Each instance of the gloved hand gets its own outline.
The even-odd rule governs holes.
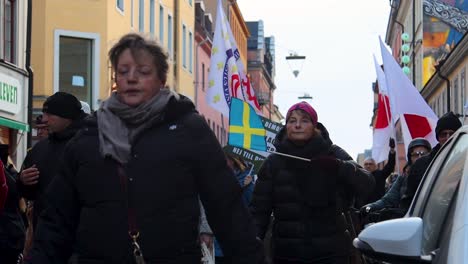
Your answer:
[[[364,216],[365,216],[374,211],[376,211],[376,209],[371,205],[373,204],[369,204],[362,206],[360,209],[360,214]]]
[[[314,163],[319,164],[319,165],[327,170],[337,170],[339,165],[343,162],[342,161],[333,156],[329,155],[323,155],[316,158],[311,159],[311,162]]]
[[[395,140],[392,138],[390,138],[389,141],[389,147],[392,149],[396,148],[395,147]]]

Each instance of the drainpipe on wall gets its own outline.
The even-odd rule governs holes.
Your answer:
[[[451,108],[450,99],[451,101],[451,91],[450,93],[451,86],[450,81],[446,76],[442,75],[440,67],[439,68],[437,72],[440,77],[444,80],[446,81],[447,85],[446,84],[447,94],[447,112],[449,112]]]
[[[30,125],[30,130],[27,135],[27,148],[29,149],[32,144],[32,124],[33,94],[33,86],[34,76],[33,71],[31,67],[31,35],[32,29],[31,31],[32,23],[32,0],[28,0],[27,15],[27,21],[26,44],[26,49],[25,53],[26,53],[25,67],[27,71],[29,76],[28,83],[28,93],[27,120],[29,127]]]

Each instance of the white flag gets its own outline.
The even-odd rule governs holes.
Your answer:
[[[251,105],[257,113],[261,115],[260,107],[253,88],[247,76],[244,66],[241,61],[239,52],[229,24],[226,18],[222,7],[221,0],[218,1],[217,15],[211,57],[209,77],[209,82],[206,100],[210,106],[220,112],[225,116],[229,116],[229,110],[231,98],[235,97],[245,101]]]
[[[374,126],[373,137],[372,154],[372,158],[378,163],[384,161],[388,158],[388,154],[390,150],[389,144],[389,140],[391,136],[393,124],[390,103],[387,90],[385,76],[383,72],[374,55],[374,61],[379,89],[378,102],[377,116],[376,121]]]
[[[400,66],[385,46],[379,37],[387,88],[391,102],[392,109],[391,110],[395,117],[400,119],[403,137],[405,145],[405,153],[411,140],[417,137],[422,137],[428,140],[434,147],[438,142],[435,136],[435,129],[438,118],[413,84],[402,70]]]

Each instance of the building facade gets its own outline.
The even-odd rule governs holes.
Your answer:
[[[274,98],[273,94],[276,87],[274,82],[275,66],[274,57],[275,59],[274,46],[275,46],[274,37],[264,37],[264,25],[262,20],[257,21],[250,21],[246,23],[251,33],[251,37],[248,40],[248,71],[252,86],[253,86],[264,116],[265,117],[274,121],[279,122],[276,118],[277,114],[275,113]]]
[[[214,133],[222,146],[227,145],[227,135],[229,123],[228,117],[224,116],[219,112],[209,106],[206,100],[206,94],[208,86],[208,72],[209,74],[211,60],[210,60],[213,41],[213,29],[214,22],[211,13],[207,12],[205,2],[206,1],[196,1],[195,12],[195,80],[194,85],[195,95],[195,104],[198,111],[203,116]]]
[[[410,79],[437,116],[441,116],[445,113],[451,111],[458,115],[463,124],[466,120],[467,80],[466,73],[468,69],[468,44],[466,14],[468,14],[468,1],[445,1],[421,0],[410,1],[392,0],[390,13],[385,41],[390,47],[395,58],[406,72]],[[396,126],[399,158],[401,165],[406,162],[404,147],[398,122]],[[376,102],[375,94],[379,91],[374,88],[374,97]],[[375,120],[376,112],[372,120]]]
[[[211,50],[214,33],[217,13],[217,0],[197,0],[195,13],[196,43],[195,49],[196,51],[196,69],[197,73],[195,79],[194,86],[196,93],[196,105],[198,110],[205,118],[210,127],[217,137],[222,146],[227,145],[228,137],[229,119],[213,108],[205,101],[208,83],[208,73],[210,69],[210,64]],[[247,66],[247,40],[250,34],[239,7],[235,1],[228,0],[222,2],[224,11],[227,18],[237,45],[242,63]]]
[[[0,144],[8,145],[8,150],[13,166],[20,167],[26,152],[28,141],[28,133],[30,129],[28,118],[29,82],[30,70],[27,64],[29,60],[28,56],[29,52],[27,43],[28,37],[27,31],[28,27],[28,1],[8,0],[0,0],[0,108]]]
[[[108,97],[114,84],[112,70],[106,54],[112,46],[123,35],[130,32],[139,32],[160,42],[166,49],[170,58],[170,68],[167,86],[176,91],[194,99],[193,83],[194,29],[194,1],[190,0],[179,1],[175,0],[129,0],[101,1],[46,0],[42,1],[34,1],[33,15],[32,54],[32,64],[35,70],[34,89],[34,114],[39,114],[43,101],[50,95],[57,91],[63,91],[72,93],[82,101],[87,102],[94,111],[99,107],[100,102]]]

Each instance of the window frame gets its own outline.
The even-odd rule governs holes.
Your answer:
[[[73,31],[58,29],[54,31],[54,50],[53,81],[53,89],[54,93],[59,91],[60,53],[60,37],[66,37],[79,38],[91,40],[92,44],[92,65],[91,98],[91,102],[90,106],[94,109],[99,109],[99,102],[100,70],[100,35],[96,33],[84,32]]]
[[[124,13],[124,2],[126,1],[122,0],[116,0],[116,9],[122,13]]]

